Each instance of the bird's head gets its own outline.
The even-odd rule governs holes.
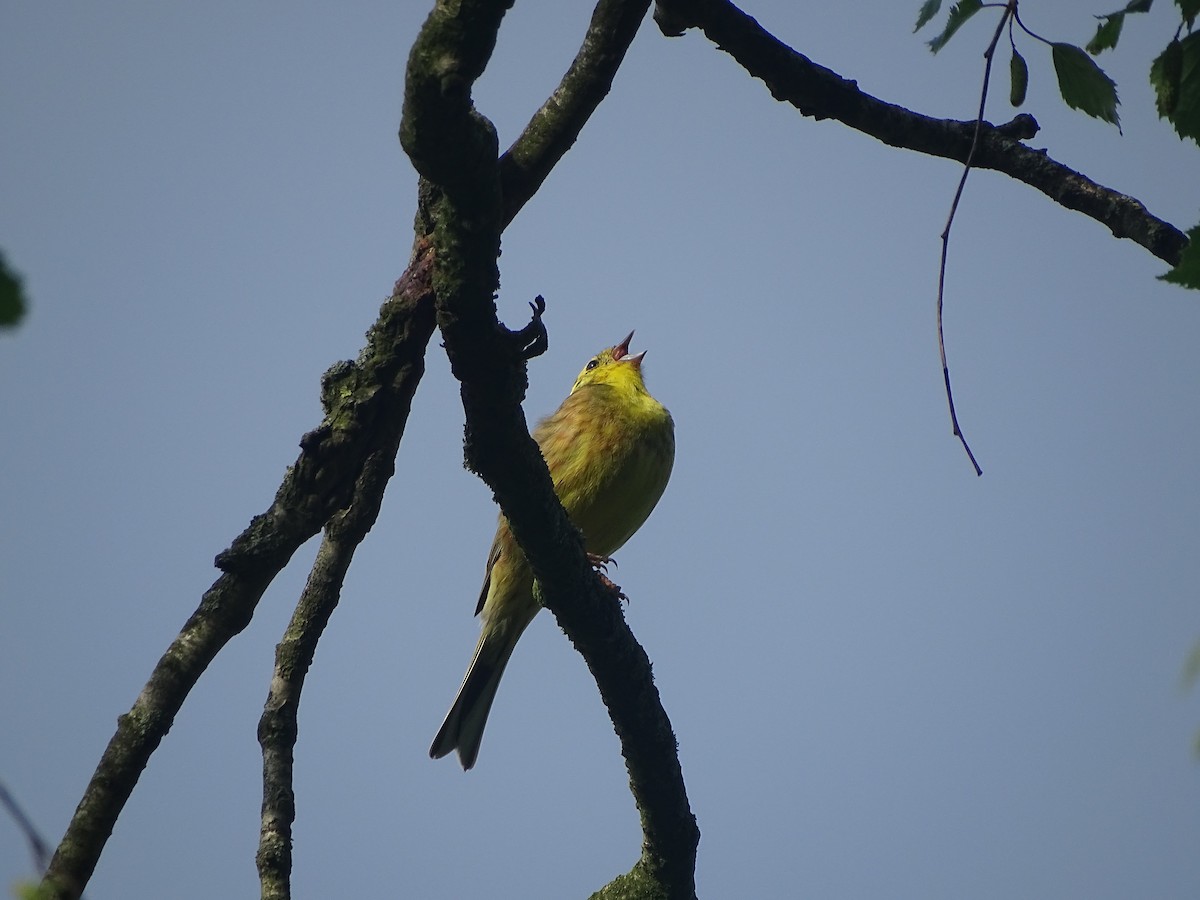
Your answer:
[[[590,359],[580,373],[572,389],[572,393],[583,387],[594,384],[606,384],[638,390],[645,391],[641,370],[641,366],[645,351],[630,355],[629,348],[634,332],[632,332],[620,343],[599,353]]]

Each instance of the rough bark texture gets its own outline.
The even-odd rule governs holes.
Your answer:
[[[549,473],[529,433],[520,405],[525,390],[524,340],[499,326],[492,297],[498,282],[499,235],[506,218],[500,164],[486,155],[496,143],[494,127],[472,107],[467,79],[484,70],[506,2],[438,4],[410,54],[401,141],[421,176],[436,186],[431,195],[438,322],[455,377],[460,381],[466,422],[465,453],[467,463],[492,489],[537,577],[541,599],[588,663],[618,733],[643,825],[643,853],[634,870],[652,888],[639,896],[694,898],[694,865],[699,832],[687,801],[673,733],[653,682],[648,658],[627,627],[617,599],[603,587],[583,553],[582,542],[554,493]]]
[[[150,757],[164,737],[191,688],[220,649],[247,626],[264,591],[299,546],[318,532],[328,519],[349,504],[365,466],[380,447],[398,444],[424,364],[424,352],[433,328],[433,304],[428,282],[431,261],[428,249],[418,256],[385,305],[357,362],[342,362],[330,369],[321,382],[326,415],[320,426],[302,437],[300,456],[285,476],[273,502],[215,561],[223,571],[156,666],[131,710],[118,719],[118,729],[108,745],[48,869],[42,886],[48,898],[77,898],[88,881],[118,817]]]

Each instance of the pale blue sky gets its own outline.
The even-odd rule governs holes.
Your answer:
[[[1153,281],[1165,267],[1142,249],[1008,179],[981,171],[969,183],[952,245],[945,334],[961,421],[986,472],[978,480],[949,431],[933,326],[938,237],[958,173],[954,164],[888,148],[837,123],[803,120],[697,34],[667,41],[648,25],[584,136],[505,235],[499,310],[513,324],[538,292],[549,300],[550,352],[530,365],[529,419],[554,409],[587,356],[636,328],[650,386],[677,421],[677,469],[659,509],[618,557],[630,624],[652,658],[701,830],[697,884],[702,897],[941,898],[1193,898],[1200,895],[1200,767],[1191,754],[1200,696],[1180,689],[1180,667],[1200,632],[1197,475],[1200,297]],[[25,277],[33,311],[19,332],[0,337],[1,507],[0,776],[56,842],[121,714],[215,575],[211,560],[269,501],[301,435],[319,421],[318,377],[332,361],[353,357],[409,251],[416,177],[396,142],[404,59],[426,7],[424,3],[10,3],[0,30],[0,246]],[[495,519],[488,489],[461,468],[461,406],[435,339],[382,516],[359,554],[303,695],[298,753],[295,896],[583,897],[634,862],[641,840],[616,741],[588,672],[547,615],[539,618],[517,649],[473,772],[425,756],[478,635],[471,616]],[[90,899],[254,897],[260,761],[255,732],[277,641],[306,572],[308,546],[266,596],[252,625],[215,660],[142,777],[89,888]],[[1102,61],[1120,84],[1124,133],[1066,110],[1056,97],[1048,55],[1027,44],[1038,147],[1185,228],[1198,220],[1197,151],[1155,118],[1144,70],[1174,29],[1165,1]],[[939,116],[971,118],[992,18],[970,23],[938,58],[910,33],[918,1],[831,7],[762,0],[746,7],[793,46],[881,97]],[[573,57],[591,6],[526,0],[509,15],[477,101],[510,141]],[[1109,4],[1029,4],[1023,15],[1042,34],[1082,43]],[[19,832],[0,818],[0,882],[32,874]],[[1009,118],[1002,79],[989,116]]]

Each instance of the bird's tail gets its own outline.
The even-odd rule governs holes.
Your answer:
[[[476,762],[485,726],[503,673],[523,628],[484,629],[463,682],[451,708],[431,745],[429,753],[432,758],[441,758],[456,750],[464,770],[469,770]]]

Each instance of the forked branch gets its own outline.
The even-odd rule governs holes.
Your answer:
[[[328,372],[322,385],[326,412],[323,423],[300,439],[301,454],[286,474],[270,508],[253,521],[215,561],[223,571],[156,666],[130,712],[118,718],[118,726],[53,857],[42,884],[43,896],[56,900],[79,898],[137,781],[195,683],[218,652],[249,624],[260,597],[301,544],[320,531],[328,519],[351,502],[356,484],[368,459],[381,447],[395,445],[404,430],[413,395],[423,373],[424,352],[434,326],[431,291],[402,291],[403,278],[394,296],[386,302],[357,362],[339,364]],[[418,256],[407,277],[428,277],[429,261]]]
[[[500,160],[504,221],[506,226],[540,186],[554,166],[574,143],[592,113],[609,92],[615,75],[650,5],[650,0],[599,0],[579,51],[562,80]]]
[[[602,587],[584,554],[581,539],[558,502],[545,463],[529,434],[520,404],[525,390],[524,359],[511,335],[497,321],[493,297],[500,232],[513,207],[501,203],[502,166],[477,151],[495,142],[495,128],[471,106],[469,76],[486,66],[504,6],[503,2],[440,3],[428,19],[410,57],[401,140],[418,170],[435,188],[424,193],[438,198],[432,207],[438,322],[455,377],[459,378],[466,422],[466,462],[492,489],[536,575],[542,600],[589,664],[620,739],[644,828],[643,855],[626,880],[639,879],[639,896],[693,897],[695,853],[698,831],[687,800],[671,727],[651,677],[649,660],[627,627],[618,602]],[[454,92],[437,87],[454,78]],[[466,167],[472,175],[445,177]]]

